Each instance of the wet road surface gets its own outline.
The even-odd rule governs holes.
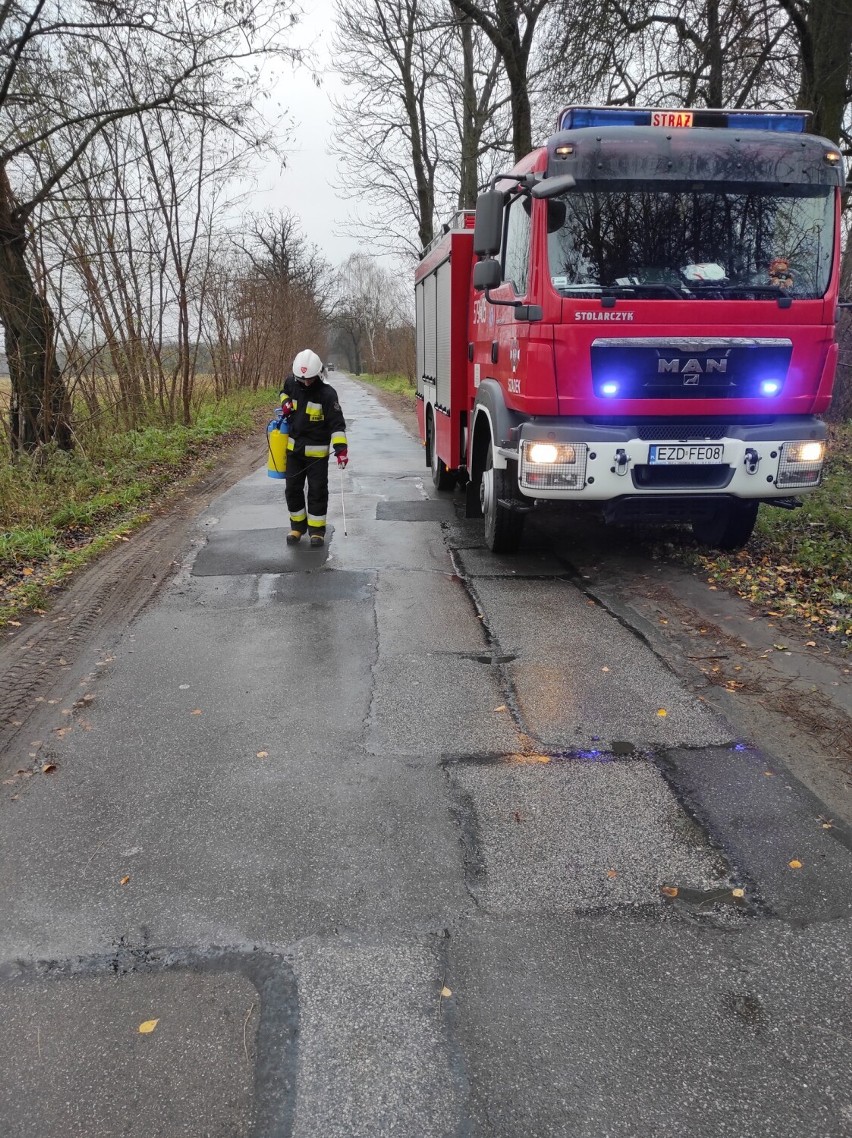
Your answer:
[[[198,520],[196,538],[170,582],[119,637],[91,641],[16,742],[0,810],[0,997],[2,1001],[0,1131],[9,1138],[192,1136],[607,1138],[852,1136],[851,845],[845,825],[773,755],[756,749],[570,570],[570,553],[533,532],[521,556],[497,559],[482,548],[480,523],[460,520],[455,497],[433,492],[421,449],[363,389],[336,376],[352,443],[343,534],[339,474],[331,470],[331,537],[324,551],[286,548],[282,486],[259,470],[219,497]],[[37,777],[14,774],[37,755]]]

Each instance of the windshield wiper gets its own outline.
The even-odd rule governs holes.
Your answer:
[[[739,294],[756,293],[773,298],[783,298],[789,296],[787,292],[774,286],[768,285],[728,284],[714,282],[693,282],[691,287],[699,291],[708,291],[729,292]]]
[[[601,295],[620,296],[639,291],[650,291],[663,292],[680,299],[691,296],[691,292],[685,288],[680,289],[671,284],[660,282],[640,282],[635,284],[625,285],[602,286]]]

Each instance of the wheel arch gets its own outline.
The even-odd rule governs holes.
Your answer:
[[[506,469],[507,461],[496,449],[508,440],[511,429],[523,421],[522,417],[509,410],[506,406],[502,389],[495,379],[484,379],[478,389],[473,411],[473,429],[471,435],[469,463],[471,479],[475,481],[480,477],[485,465],[489,443],[493,440],[494,446],[493,462],[496,469]]]

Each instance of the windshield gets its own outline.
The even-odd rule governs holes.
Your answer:
[[[624,295],[668,299],[726,299],[737,297],[772,300],[782,296],[805,299],[822,297],[828,286],[833,250],[834,215],[832,190],[827,187],[804,187],[777,193],[762,189],[727,192],[721,188],[680,188],[671,184],[622,183],[618,188],[570,192],[548,201],[550,274],[554,285],[565,296],[599,295],[602,289]]]

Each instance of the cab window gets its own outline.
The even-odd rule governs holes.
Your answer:
[[[530,216],[530,200],[526,197],[518,197],[509,204],[504,243],[503,270],[503,280],[511,282],[516,295],[523,296],[527,293],[529,272],[530,236],[531,231]]]

